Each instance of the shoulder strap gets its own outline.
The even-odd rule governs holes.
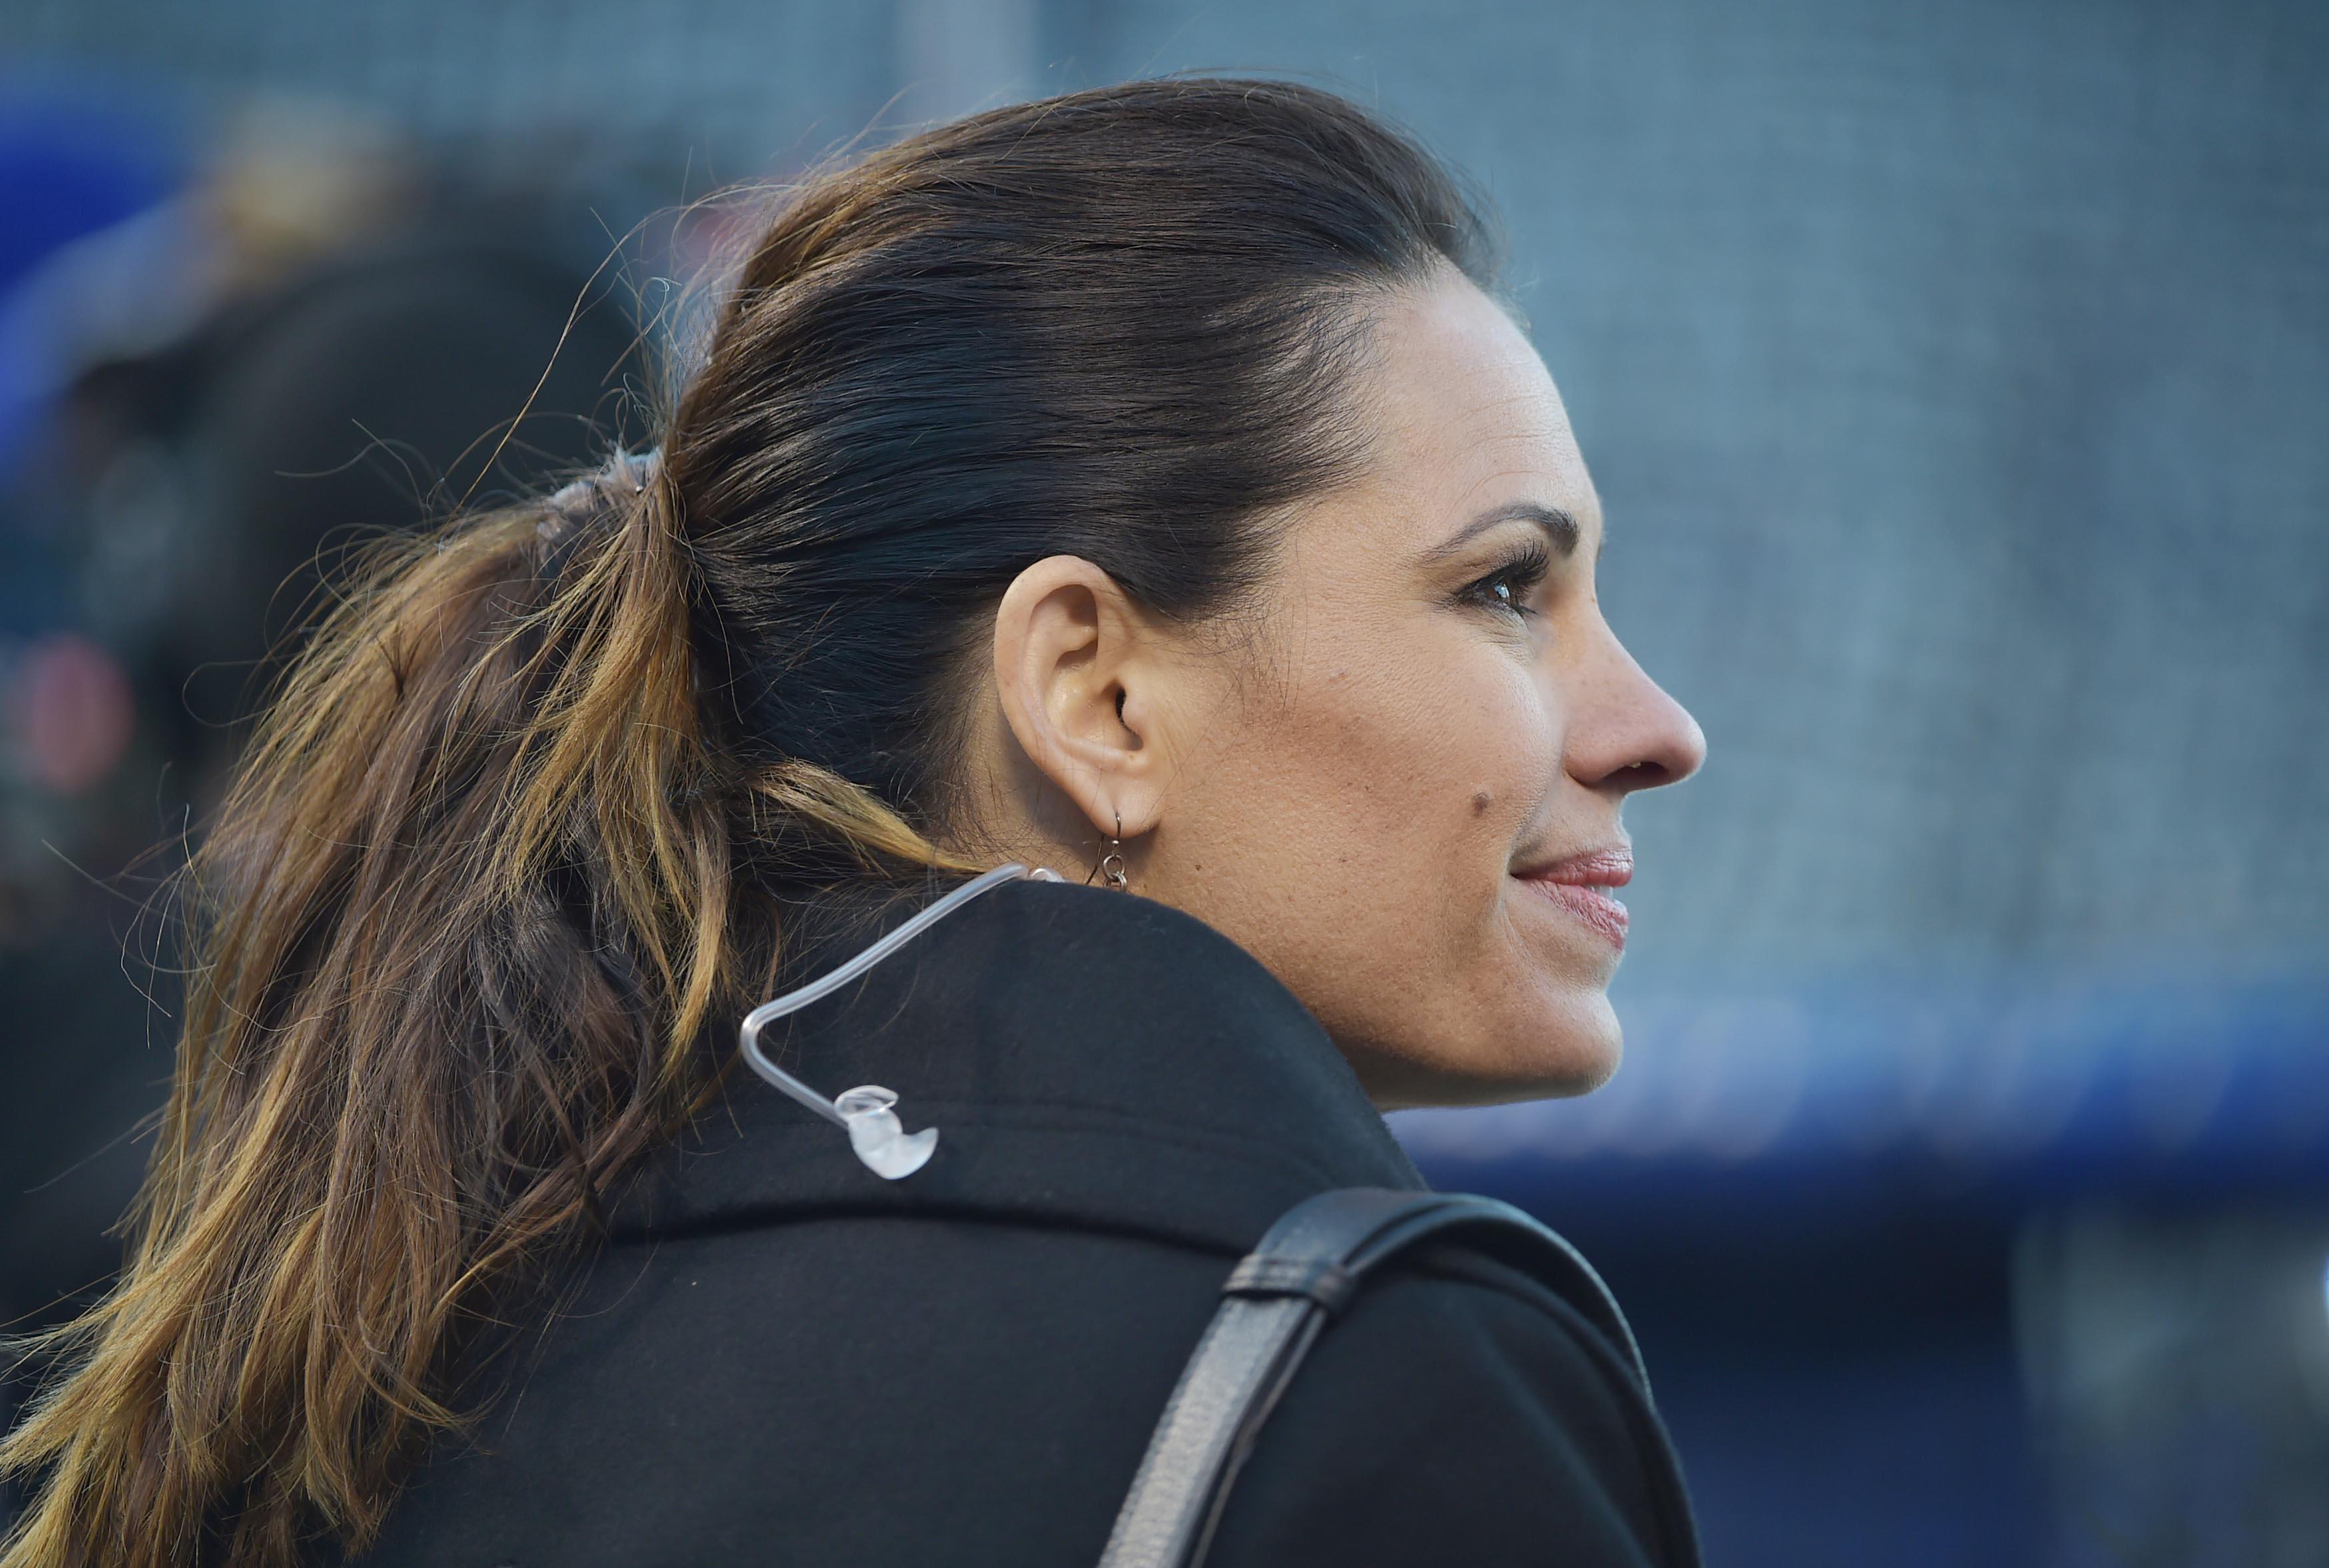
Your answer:
[[[1426,1238],[1457,1235],[1551,1287],[1611,1339],[1647,1390],[1646,1374],[1630,1331],[1606,1286],[1574,1247],[1510,1204],[1476,1195],[1351,1187],[1318,1195],[1287,1212],[1225,1281],[1224,1299],[1170,1399],[1117,1521],[1100,1568],[1194,1568],[1201,1563],[1237,1471],[1319,1331],[1353,1297],[1366,1272]]]

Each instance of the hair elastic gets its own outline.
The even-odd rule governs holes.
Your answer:
[[[611,490],[635,496],[642,495],[659,471],[661,457],[659,447],[634,454],[617,448],[599,470],[571,481],[549,496],[543,503],[544,515],[537,524],[537,534],[554,549],[564,545],[589,523],[607,511],[607,493]]]

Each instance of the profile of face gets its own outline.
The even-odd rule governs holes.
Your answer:
[[[1380,301],[1353,412],[1372,439],[1363,476],[1288,509],[1259,589],[1224,621],[1193,628],[1149,615],[1090,562],[1054,555],[1021,572],[997,609],[990,697],[973,746],[983,820],[1022,857],[1064,868],[1089,865],[1098,834],[1121,837],[1131,891],[1193,913],[1255,955],[1313,1011],[1381,1107],[1481,1102],[1587,1091],[1616,1071],[1623,1036],[1606,992],[1622,955],[1627,915],[1612,893],[1633,871],[1620,809],[1630,792],[1686,779],[1705,755],[1700,728],[1628,656],[1599,611],[1594,575],[1606,523],[1560,396],[1540,357],[1502,307],[1453,272]]]

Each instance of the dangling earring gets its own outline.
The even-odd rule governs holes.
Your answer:
[[[1110,836],[1108,850],[1099,860],[1095,869],[1106,886],[1120,891],[1129,891],[1120,837],[1121,821],[1119,811],[1117,815],[1117,836]],[[1087,884],[1091,881],[1088,875]]]

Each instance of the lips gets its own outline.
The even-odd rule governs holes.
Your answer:
[[[1624,949],[1629,921],[1629,912],[1621,902],[1598,888],[1554,883],[1539,879],[1523,879],[1528,886],[1570,912],[1620,950]]]
[[[1631,882],[1634,867],[1631,847],[1620,845],[1588,851],[1555,863],[1514,874],[1526,886],[1572,914],[1621,951],[1625,947],[1629,921],[1628,911],[1610,891]]]

